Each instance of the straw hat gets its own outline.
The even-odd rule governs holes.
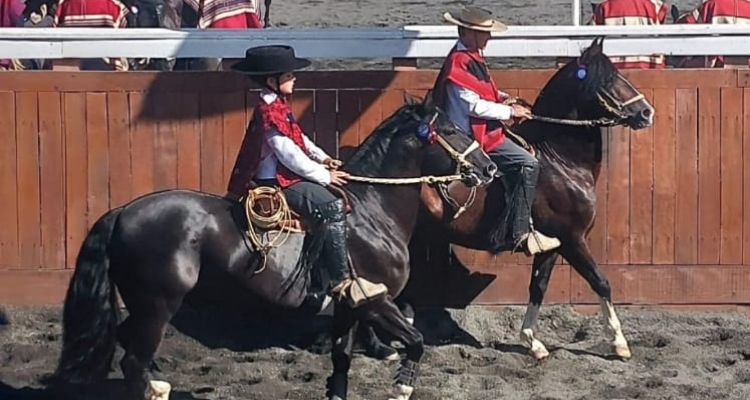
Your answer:
[[[456,15],[450,12],[446,12],[443,17],[448,22],[470,29],[489,32],[499,32],[507,30],[507,26],[501,22],[493,18],[491,12],[487,10],[475,7],[467,7],[461,9],[460,15]]]

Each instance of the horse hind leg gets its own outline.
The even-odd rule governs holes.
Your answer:
[[[167,399],[171,388],[167,382],[161,381],[150,381],[149,376],[149,369],[152,365],[154,356],[161,342],[169,322],[181,304],[181,299],[166,299],[153,297],[145,301],[140,301],[137,307],[127,305],[131,313],[123,327],[127,329],[120,338],[121,343],[125,343],[125,354],[120,363],[125,380],[128,398],[136,399],[157,400]]]
[[[424,340],[422,334],[408,321],[391,299],[387,298],[383,302],[375,303],[368,313],[368,320],[379,326],[402,342],[405,346],[405,356],[400,365],[395,377],[396,397],[388,400],[409,400],[413,392],[418,375],[420,361],[424,351]]]
[[[599,269],[591,254],[585,242],[581,241],[575,245],[567,247],[561,250],[561,254],[565,257],[570,264],[587,282],[595,293],[599,296],[604,320],[605,331],[610,337],[615,354],[622,359],[629,359],[632,355],[627,342],[622,331],[621,324],[617,316],[612,302],[610,285],[607,279]]]
[[[542,253],[535,256],[533,261],[532,274],[529,289],[529,303],[527,307],[522,326],[520,336],[522,342],[528,346],[533,356],[537,361],[541,361],[549,356],[549,352],[542,342],[537,339],[534,334],[534,330],[538,321],[538,315],[551,275],[556,260],[558,256],[558,252],[552,251],[553,252]]]

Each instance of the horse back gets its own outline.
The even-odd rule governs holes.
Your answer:
[[[305,233],[291,233],[280,246],[271,250],[266,257],[262,257],[247,237],[247,222],[241,205],[234,201],[207,193],[185,190],[169,190],[143,196],[124,206],[114,230],[110,247],[113,271],[126,291],[129,286],[134,290],[145,287],[162,288],[174,293],[185,295],[201,281],[216,280],[205,286],[217,288],[216,296],[221,296],[221,282],[241,287],[269,301],[282,306],[297,307],[307,294],[309,275],[300,274],[296,266],[305,238]]]

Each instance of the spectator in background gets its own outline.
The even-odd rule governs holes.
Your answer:
[[[259,0],[183,0],[186,6],[182,12],[183,21],[187,26],[196,27],[200,29],[259,29],[263,28],[259,15],[260,11],[260,5]],[[183,58],[176,60],[175,70],[194,70],[209,71],[226,70],[239,59],[207,58]]]
[[[90,27],[113,28],[125,28],[127,24],[128,7],[120,0],[59,0],[55,16],[55,26],[60,27]],[[127,60],[118,58],[112,59],[106,58],[102,59],[91,59],[81,60],[81,70],[116,70],[121,71],[129,69]]]
[[[746,0],[703,0],[703,2],[692,11],[679,17],[675,23],[696,24],[746,24],[750,23],[750,1]],[[725,61],[724,56],[699,56],[697,57],[684,57],[678,62],[676,66],[682,68],[721,68],[725,66]],[[747,66],[747,60],[743,63]]]
[[[23,19],[22,17],[24,8],[24,3],[20,0],[0,0],[0,28],[18,27],[22,25]],[[4,59],[0,59],[0,71],[5,70],[11,70],[22,69],[16,60]]]
[[[263,27],[259,17],[260,7],[259,0],[185,0],[185,4],[189,6],[196,12],[199,17],[197,27],[203,29],[259,29]]]
[[[660,0],[606,0],[598,4],[592,4],[593,14],[590,24],[595,25],[623,26],[646,25],[659,25],[664,24],[668,10],[667,4]],[[619,56],[610,56],[610,59],[618,69],[630,68],[643,69],[663,69],[665,65],[664,55],[659,54],[651,55]]]

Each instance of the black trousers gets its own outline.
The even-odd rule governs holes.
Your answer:
[[[314,212],[322,206],[337,199],[331,192],[322,185],[308,181],[300,181],[282,190],[287,200],[289,207],[294,211],[300,214],[303,219],[312,223],[313,221]],[[273,186],[277,184],[276,180],[256,180],[257,184]]]
[[[538,160],[520,146],[507,137],[502,144],[488,153],[489,157],[497,164],[500,175],[500,179],[505,189],[505,196],[506,206],[502,215],[502,228],[499,234],[504,240],[510,233],[510,239],[515,243],[525,234],[529,232],[531,227],[531,209],[534,199],[539,169]]]
[[[527,151],[510,139],[506,137],[502,144],[489,152],[488,154],[492,161],[496,163],[500,172],[502,173],[515,174],[520,170],[522,166],[532,167],[536,167],[539,161]]]

